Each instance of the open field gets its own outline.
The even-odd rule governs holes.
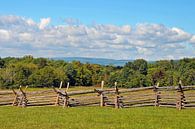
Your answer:
[[[20,108],[16,107],[2,106],[0,109],[0,125],[1,129],[191,129],[195,128],[195,109],[187,109],[179,111],[173,108],[150,107],[136,108],[120,109],[116,109],[104,107],[105,108],[95,107],[88,107],[66,108],[49,106],[45,107],[34,107]]]

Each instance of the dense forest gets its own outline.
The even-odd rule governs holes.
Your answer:
[[[174,86],[178,85],[179,80],[182,80],[183,85],[195,85],[195,58],[186,58],[179,60],[162,60],[150,63],[143,59],[138,59],[131,62],[126,63],[123,67],[119,66],[115,66],[109,65],[105,66],[96,64],[83,64],[78,61],[67,62],[60,60],[54,60],[43,58],[34,58],[31,56],[25,56],[21,58],[8,57],[6,58],[0,58],[0,88],[11,88],[21,86],[19,85],[25,86],[27,85],[31,87],[45,87],[58,86],[62,80],[65,84],[69,81],[71,86],[87,86],[98,85],[104,79],[106,86],[112,87],[115,81],[119,82],[117,86],[130,88],[133,87],[145,87],[149,86],[154,85],[158,82],[160,83],[160,86]]]

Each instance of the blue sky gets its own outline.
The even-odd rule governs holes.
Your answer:
[[[44,38],[45,34],[44,32],[49,29],[53,28],[56,32],[60,30],[54,29],[55,27],[69,24],[69,26],[74,26],[75,22],[81,24],[88,29],[81,30],[81,27],[77,27],[74,31],[78,30],[83,32],[89,30],[90,32],[95,28],[97,32],[105,34],[101,38],[108,38],[104,40],[104,44],[99,45],[100,40],[96,41],[95,39],[88,36],[86,40],[81,43],[75,43],[75,41],[78,37],[78,35],[64,34],[66,36],[72,36],[74,39],[69,40],[65,39],[57,45],[63,45],[58,48],[62,51],[60,54],[47,46],[55,43],[48,44],[43,47],[39,50],[39,46],[33,46],[33,44],[39,44],[33,40],[27,40],[15,41],[6,39],[6,45],[2,43],[1,48],[2,52],[7,50],[24,51],[17,55],[20,56],[27,54],[38,56],[49,55],[45,52],[39,54],[33,53],[36,49],[40,51],[46,50],[50,52],[49,56],[83,56],[87,57],[92,55],[92,57],[99,57],[98,55],[94,55],[89,52],[96,46],[86,47],[87,42],[94,42],[93,45],[97,43],[105,55],[100,56],[104,58],[115,58],[119,59],[124,58],[137,58],[158,59],[171,58],[194,57],[195,53],[189,51],[194,51],[195,17],[194,18],[195,10],[195,0],[119,0],[47,0],[18,0],[16,1],[10,0],[1,1],[0,8],[0,14],[1,16],[0,21],[1,37],[5,37],[6,31],[9,32],[9,37],[16,30],[22,34],[27,34],[24,36],[30,36],[42,33]],[[108,27],[119,27],[118,31],[124,30],[123,26],[128,25],[134,31],[129,32],[130,37],[122,34],[117,35],[113,35],[116,31],[107,33],[107,31],[97,29],[96,25],[103,25],[98,28],[109,28],[105,25],[113,25]],[[156,35],[155,42],[159,42],[155,45],[163,47],[156,49],[162,49],[166,47],[167,51],[162,51],[162,53],[153,57],[149,57],[152,50],[151,48],[155,48],[154,41],[152,38],[151,32],[155,35],[159,30],[162,35],[167,36],[167,39],[160,39],[158,34]],[[28,18],[32,20],[40,30],[24,32],[24,30],[20,30],[17,28],[23,28],[18,23],[28,21]],[[107,42],[113,42],[108,37],[114,37],[112,36],[124,38],[121,44],[120,49],[116,49],[116,44],[113,48],[113,52],[110,52],[109,49],[103,48],[103,46],[108,47],[114,45]],[[179,49],[180,53],[172,56],[169,49],[168,51],[168,46],[177,50],[176,45]],[[154,30],[153,32],[147,31],[143,34],[137,33],[139,31],[148,28]],[[115,56],[122,52],[123,52],[132,56]],[[54,42],[60,37],[55,33],[56,37],[47,42]],[[66,50],[65,45],[70,48],[68,54],[62,53]],[[5,26],[6,20],[10,21],[10,19],[18,19],[11,22]],[[131,36],[140,37],[129,42]],[[163,46],[160,40],[165,40],[167,46]],[[0,56],[12,56],[12,53],[2,54]],[[147,42],[143,43],[142,47],[138,46],[143,42],[143,36]],[[41,19],[45,18],[46,19],[42,22],[43,27],[40,27]],[[26,26],[26,30],[31,29],[32,26]],[[13,25],[18,24],[17,27],[6,27]],[[28,52],[27,48],[33,50],[32,52],[26,53]],[[74,49],[81,52],[75,53],[73,51]],[[5,43],[5,39],[0,39],[0,41]],[[17,50],[12,48],[17,48],[13,45],[18,45]],[[178,32],[176,36],[172,33]],[[172,37],[168,37],[169,34],[174,36]],[[139,42],[137,46],[135,42]],[[13,37],[18,37],[15,34]],[[138,26],[142,24],[141,28]],[[44,25],[44,21],[47,23]],[[174,29],[172,28],[180,29],[178,30]],[[125,45],[129,43],[131,45]],[[86,36],[82,38],[83,40]]]
[[[68,17],[75,18],[80,20],[84,23],[89,24],[93,22],[101,23],[118,24],[116,25],[129,24],[134,25],[134,24],[146,22],[149,23],[156,23],[163,24],[169,26],[174,26],[179,27],[183,29],[192,33],[195,33],[195,16],[194,18],[195,10],[195,1],[193,0],[133,0],[52,0],[18,0],[13,2],[13,0],[8,0],[4,1],[1,1],[0,8],[0,13],[4,15],[7,14],[12,14],[21,16],[30,17],[37,20],[43,17],[50,17],[56,20],[52,22],[58,24],[64,18]]]

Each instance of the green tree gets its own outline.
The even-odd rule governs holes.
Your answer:
[[[3,88],[10,88],[14,86],[14,79],[13,79],[15,75],[15,74],[11,68],[2,68],[4,69],[0,69],[0,87]]]
[[[1,57],[0,59],[0,68],[3,68],[5,66],[5,62]]]
[[[77,72],[76,83],[76,85],[87,86],[91,86],[92,84],[92,74],[90,70],[89,70],[85,67],[80,67]]]
[[[143,59],[138,59],[134,61],[133,64],[133,68],[135,71],[139,71],[141,74],[146,75],[147,75],[147,71],[148,69],[147,65],[147,61]]]
[[[21,85],[26,86],[24,85],[29,85],[29,83],[28,79],[31,74],[37,70],[37,66],[34,64],[30,63],[26,64],[22,63],[17,63],[11,66],[15,75],[13,78],[15,84],[17,85]]]
[[[149,78],[153,86],[154,85],[157,83],[160,83],[160,85],[163,85],[163,80],[164,82],[163,78],[164,80],[166,73],[165,75],[165,70],[163,69],[156,68],[153,68],[149,69],[147,77]]]
[[[64,71],[68,78],[71,86],[75,86],[76,82],[77,71],[76,70],[70,62],[69,64],[68,64],[64,67]]]
[[[48,60],[44,58],[36,58],[38,59],[34,59],[33,62],[33,63],[37,65],[39,69],[44,68],[46,66],[48,66]]]
[[[30,84],[34,87],[48,87],[53,85],[53,79],[54,75],[53,74],[53,70],[49,69],[51,68],[46,67],[45,68],[38,70],[32,74],[29,78],[29,80]]]

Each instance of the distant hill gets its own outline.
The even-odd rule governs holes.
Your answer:
[[[94,58],[78,57],[56,57],[51,59],[58,60],[63,60],[69,62],[76,61],[80,61],[82,63],[98,64],[103,65],[109,65],[120,66],[124,66],[125,64],[126,63],[130,61],[134,61],[132,60],[116,60],[112,59],[98,58]]]

